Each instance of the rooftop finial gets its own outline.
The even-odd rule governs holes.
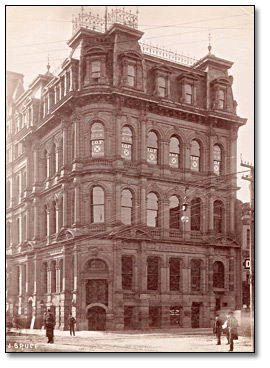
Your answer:
[[[48,60],[47,69],[47,73],[51,73],[49,72],[50,68],[50,61],[49,52],[48,55]]]
[[[209,54],[211,54],[211,48],[212,50],[211,41],[211,33],[209,32],[208,38],[209,42],[208,49]]]

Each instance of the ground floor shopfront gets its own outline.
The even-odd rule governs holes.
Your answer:
[[[53,246],[38,250],[34,247],[23,253],[8,257],[8,277],[7,312],[8,318],[27,328],[41,328],[43,321],[43,315],[48,307],[55,314],[56,329],[64,330],[68,328],[67,319],[70,311],[76,319],[76,330],[109,330],[169,328],[201,328],[212,327],[217,311],[240,309],[241,284],[239,282],[240,249],[237,245],[225,246],[198,244],[174,244],[154,242],[149,240],[125,240],[121,239],[79,240],[70,238],[59,241]]]

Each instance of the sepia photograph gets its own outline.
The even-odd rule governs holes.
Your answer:
[[[230,356],[234,353],[255,353],[254,312],[255,297],[254,204],[254,113],[255,5],[5,5],[6,148],[6,230],[5,353],[222,353]]]

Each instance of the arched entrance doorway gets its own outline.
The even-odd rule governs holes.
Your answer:
[[[105,309],[99,306],[95,306],[90,308],[89,308],[87,312],[88,324],[88,330],[91,331],[104,331],[106,328],[106,313]]]

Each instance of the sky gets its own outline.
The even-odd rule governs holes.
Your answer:
[[[209,32],[213,55],[235,62],[229,72],[234,78],[233,88],[234,98],[238,102],[237,113],[240,117],[247,118],[247,124],[239,129],[238,140],[237,173],[239,190],[236,197],[245,202],[250,201],[249,183],[241,179],[243,169],[240,165],[240,154],[244,161],[254,164],[254,10],[253,6],[161,6],[139,6],[139,29],[144,32],[143,41],[169,49],[200,59],[208,53]],[[24,74],[25,88],[39,74],[45,73],[48,60],[51,66],[50,72],[57,72],[61,63],[69,54],[69,48],[66,43],[72,36],[72,14],[77,15],[80,10],[80,6],[6,6],[6,69]],[[83,10],[104,16],[105,6],[89,6],[85,5]],[[137,6],[125,6],[126,10],[136,12]],[[109,6],[109,11],[115,7]]]

